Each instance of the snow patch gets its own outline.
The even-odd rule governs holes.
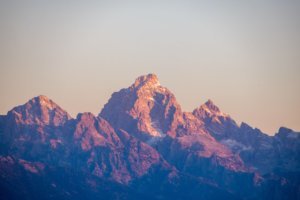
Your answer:
[[[224,139],[226,140],[221,140],[220,142],[231,149],[239,149],[243,151],[247,151],[252,149],[252,147],[250,146],[246,146],[239,142],[235,140],[229,139]]]

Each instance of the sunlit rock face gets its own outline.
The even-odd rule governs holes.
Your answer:
[[[212,101],[213,100],[208,100],[207,102],[201,105],[192,112],[194,116],[203,122],[206,128],[210,133],[212,135],[216,138],[218,139],[222,138],[227,134],[227,130],[231,129],[230,130],[230,131],[236,129],[238,126],[234,120],[227,114],[222,112],[221,111]]]
[[[150,74],[148,75],[139,77],[129,88],[121,90],[113,95],[99,115],[109,121],[115,127],[125,130],[130,134],[146,142],[156,148],[163,156],[166,160],[174,164],[178,168],[192,168],[197,162],[192,163],[191,157],[197,160],[204,158],[213,166],[212,162],[218,162],[217,166],[222,166],[223,170],[236,171],[247,171],[242,161],[238,155],[234,155],[228,147],[216,141],[214,137],[210,135],[205,126],[206,121],[202,118],[198,118],[194,114],[182,111],[180,106],[177,102],[175,96],[166,88],[160,85],[156,75]],[[216,114],[220,117],[225,115],[220,112],[218,108],[209,101],[205,110],[207,117],[212,117]],[[181,158],[180,155],[186,155]]]
[[[102,177],[118,182],[127,184],[132,180],[149,173],[150,168],[160,167],[171,170],[171,168],[152,147],[138,140],[123,130],[116,131],[107,121],[100,117],[96,117],[90,113],[84,113],[77,116],[73,138],[75,144],[75,148],[74,152],[82,158],[78,166],[84,169],[89,169],[95,176]]]
[[[45,160],[50,157],[55,162],[57,154],[54,152],[63,151],[65,145],[70,145],[64,142],[65,138],[69,137],[69,132],[65,128],[67,124],[71,119],[70,115],[54,102],[45,96],[39,96],[30,100],[26,103],[24,105],[18,106],[9,111],[3,120],[2,130],[3,134],[1,140],[1,148],[5,154],[13,153],[26,159],[33,160],[37,158],[41,158]],[[56,149],[57,151],[50,152]]]
[[[42,95],[29,100],[26,104],[16,107],[9,112],[8,113],[8,117],[14,118],[14,120],[17,124],[21,124],[32,125],[30,124],[45,126],[45,125],[60,126],[70,119],[71,119],[70,115],[59,106],[51,100],[45,96]]]
[[[144,76],[139,77],[129,88],[123,89],[118,92],[114,93],[99,115],[104,118],[115,127],[125,130],[145,141],[149,140],[152,137],[163,137],[166,135],[176,136],[176,127],[183,122],[181,107],[177,102],[175,96],[166,88],[160,85],[156,75],[152,74],[149,74]]]
[[[106,119],[114,126],[124,130],[153,145],[157,142],[164,143],[164,137],[167,136],[175,139],[181,143],[187,143],[184,141],[189,141],[195,143],[203,148],[197,150],[199,156],[208,157],[212,156],[214,154],[220,157],[228,156],[235,157],[227,147],[217,142],[209,133],[205,128],[203,119],[199,119],[190,113],[182,112],[180,105],[178,104],[174,95],[166,88],[160,85],[156,75],[150,74],[137,78],[133,85],[128,88],[113,94],[111,98],[99,115]],[[208,113],[210,108],[213,112],[223,116],[215,105],[209,102],[207,110]],[[183,145],[187,147],[180,149],[184,151],[190,151],[191,145]],[[237,162],[240,167],[243,163],[239,160]],[[171,148],[167,145],[162,145],[166,148]]]

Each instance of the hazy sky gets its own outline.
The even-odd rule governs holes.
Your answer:
[[[198,0],[166,1],[142,1],[112,1],[76,1],[46,0],[28,1],[0,0],[0,114],[6,114],[13,106],[23,104],[32,97],[43,94],[51,98],[70,113],[74,117],[80,112],[88,111],[98,114],[113,92],[130,85],[140,75],[150,73],[157,74],[162,85],[168,87],[175,95],[185,111],[190,111],[211,98],[224,112],[228,113],[239,122],[244,121],[270,134],[275,133],[281,125],[300,131],[300,1],[266,1],[262,0],[242,1],[202,1]]]

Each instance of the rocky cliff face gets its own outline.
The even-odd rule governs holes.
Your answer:
[[[165,153],[164,157],[169,161],[174,160],[181,160],[178,158],[174,158],[175,155],[188,154],[186,157],[194,155],[200,158],[211,158],[214,156],[227,161],[228,162],[220,162],[226,169],[245,170],[243,163],[239,156],[234,154],[224,145],[216,141],[205,128],[203,118],[197,118],[192,113],[182,112],[180,105],[177,102],[174,95],[166,88],[160,85],[156,75],[151,74],[139,77],[129,88],[123,89],[116,93],[114,93],[99,115],[109,121],[112,125],[124,130],[155,147],[158,146],[158,150]],[[206,113],[202,114],[211,118],[213,112],[221,115],[220,110],[209,101],[207,104],[208,108],[201,107]],[[182,158],[181,162],[184,162],[187,158]],[[212,112],[209,112],[209,108],[212,108]],[[182,165],[188,166],[187,163]]]
[[[294,154],[300,152],[299,147],[299,138],[300,134],[293,131],[293,130],[286,128],[280,128],[278,133],[274,136],[270,136],[262,132],[258,128],[253,128],[246,123],[242,122],[240,126],[227,114],[221,112],[221,110],[210,100],[193,111],[193,115],[204,123],[206,130],[221,143],[228,147],[231,151],[240,156],[247,166],[254,168],[262,173],[272,173],[276,170],[280,170],[294,172],[298,173],[300,158]]]
[[[1,151],[5,154],[14,154],[21,156],[25,159],[34,160],[37,156],[46,159],[53,156],[50,150],[59,149],[64,145],[64,138],[68,137],[68,132],[64,130],[67,123],[71,118],[69,114],[51,100],[44,96],[39,96],[30,100],[23,105],[14,108],[6,114],[3,119],[1,138]]]
[[[44,126],[48,125],[55,126],[60,126],[67,122],[70,118],[71,119],[70,115],[59,106],[51,100],[45,96],[41,95],[32,99],[25,104],[14,108],[9,112],[8,111],[7,117],[12,119],[9,119],[17,124],[35,125]]]
[[[156,75],[150,74],[140,77],[129,87],[113,94],[98,116],[88,113],[81,113],[74,119],[65,111],[46,96],[39,96],[29,100],[26,104],[16,107],[0,118],[0,199],[18,199],[22,197],[29,199],[82,199],[88,196],[92,199],[104,198],[115,199],[237,199],[299,199],[300,161],[300,134],[286,128],[281,128],[275,136],[269,136],[243,122],[240,127],[229,115],[225,114],[210,100],[192,112],[183,112],[174,95],[166,88],[160,85]],[[32,194],[38,187],[40,192]],[[273,195],[268,195],[271,190]]]
[[[203,122],[205,127],[210,133],[213,136],[218,139],[220,139],[226,136],[226,134],[230,134],[230,132],[235,131],[235,130],[238,126],[234,120],[227,114],[222,112],[221,111],[212,101],[213,100],[208,100],[208,101],[199,107],[195,109],[192,113],[195,117]]]
[[[171,168],[155,150],[150,146],[143,142],[138,140],[123,130],[116,131],[109,123],[100,117],[95,117],[90,113],[78,114],[73,136],[73,140],[75,143],[75,155],[82,157],[81,161],[77,157],[72,158],[78,160],[78,166],[83,167],[83,169],[89,169],[95,176],[102,177],[126,184],[133,179],[135,179],[144,175],[149,172],[150,168],[165,168],[171,171]]]
[[[166,135],[175,136],[175,130],[179,124],[183,122],[181,107],[177,102],[174,95],[166,88],[160,85],[156,75],[148,74],[148,75],[139,77],[129,88],[123,89],[118,92],[114,93],[99,115],[104,118],[115,127],[116,127],[127,131],[146,142],[153,137],[163,137]]]
[[[88,171],[96,176],[127,184],[131,180],[147,173],[150,168],[161,167],[171,170],[171,168],[153,148],[131,136],[126,132],[122,130],[116,131],[107,121],[100,117],[96,117],[90,113],[79,114],[76,119],[71,119],[71,117],[51,100],[44,96],[40,96],[31,100],[27,103],[12,110],[8,114],[3,125],[2,140],[3,144],[1,153],[5,155],[9,155],[35,162],[44,162],[53,165],[72,167],[84,171]]]

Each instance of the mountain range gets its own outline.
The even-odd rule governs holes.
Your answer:
[[[300,133],[284,127],[280,128],[274,136],[270,136],[243,122],[240,126],[228,114],[224,113],[210,100],[201,105],[192,112],[184,112],[172,92],[160,84],[156,75],[149,74],[137,78],[131,86],[114,93],[97,116],[87,112],[78,114],[74,119],[62,108],[46,96],[38,96],[0,116],[0,199],[6,200],[23,199],[148,199],[278,199],[300,199]]]

